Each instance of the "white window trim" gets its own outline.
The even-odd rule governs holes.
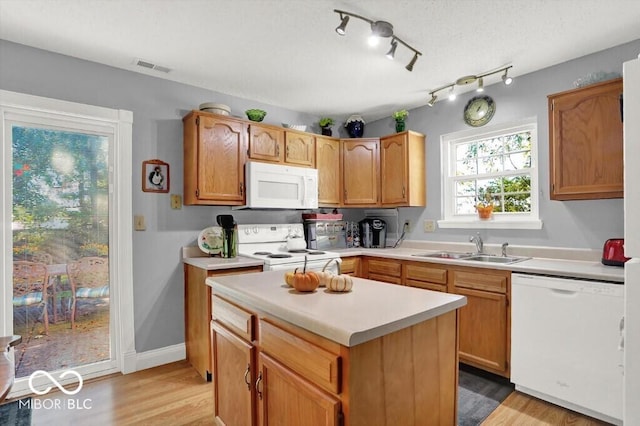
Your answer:
[[[11,117],[29,117],[44,120],[81,122],[88,126],[94,126],[112,129],[114,139],[111,162],[109,168],[111,201],[114,205],[111,210],[113,234],[110,268],[113,283],[115,282],[113,298],[118,312],[118,324],[111,329],[115,335],[113,352],[115,356],[115,366],[105,365],[105,369],[82,376],[86,379],[119,371],[126,374],[136,370],[133,288],[132,255],[132,131],[133,114],[131,111],[113,109],[0,90],[0,129],[2,140],[0,152],[0,187],[2,191],[2,208],[0,208],[0,259],[1,281],[12,282],[12,234],[11,229],[13,200],[11,188],[12,184],[11,173],[12,168],[11,139],[7,140],[8,131],[6,126]],[[11,311],[3,308],[3,316],[0,320],[0,334],[8,335],[13,322]],[[0,292],[0,307],[8,306],[12,298],[11,286],[5,286],[5,291]],[[11,394],[15,396],[21,393],[18,379]]]
[[[537,118],[533,117],[518,121],[492,126],[488,128],[467,130],[441,135],[441,153],[442,215],[443,219],[438,221],[438,227],[443,228],[476,229],[541,229],[543,224],[539,217],[539,180],[537,138]],[[452,170],[451,158],[453,142],[462,142],[499,136],[514,131],[526,130],[532,132],[531,161],[531,190],[532,212],[521,217],[496,215],[490,220],[480,220],[476,216],[469,215],[458,217],[454,217],[454,198],[446,195],[453,193],[453,181],[450,177]]]

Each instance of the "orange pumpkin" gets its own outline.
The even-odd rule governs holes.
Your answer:
[[[315,290],[319,285],[319,277],[315,272],[311,271],[306,271],[307,258],[305,255],[305,260],[304,267],[302,272],[295,271],[293,278],[293,286],[297,291],[304,292],[311,292]]]

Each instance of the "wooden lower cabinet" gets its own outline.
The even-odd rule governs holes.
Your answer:
[[[339,398],[328,393],[267,355],[260,353],[259,358],[259,375],[256,383],[260,425],[304,426],[336,426],[341,424],[341,402]]]
[[[211,380],[212,370],[211,336],[212,300],[211,287],[204,283],[207,277],[257,272],[262,272],[262,266],[240,268],[212,271],[186,264],[184,265],[185,281],[185,336],[186,358],[202,377],[209,381]]]
[[[402,261],[390,259],[374,258],[364,258],[362,266],[362,277],[368,279],[401,285],[403,284],[402,275]]]
[[[346,274],[358,277],[360,276],[360,260],[358,256],[354,256],[352,257],[342,257],[341,260],[342,260],[340,268],[342,274]]]
[[[255,393],[254,383],[256,374],[255,361],[255,347],[250,343],[245,341],[215,321],[212,321],[212,333],[214,363],[214,388],[215,420],[217,425],[238,426],[251,426],[256,424]]]
[[[249,342],[227,328],[226,324],[239,323],[232,309],[219,311],[213,323],[215,421],[217,425],[347,426],[396,425],[456,425],[457,377],[457,312],[453,311],[352,347],[346,347],[293,325],[258,312],[244,302],[228,300],[214,292],[214,300],[224,300],[231,306],[255,316],[258,325],[253,342]]]
[[[451,273],[450,292],[466,296],[468,304],[460,309],[459,334],[460,332],[459,351],[460,361],[479,368],[507,377],[510,373],[509,363],[510,355],[510,312],[509,308],[510,280],[511,272],[507,271],[478,268],[452,268]]]
[[[362,278],[438,291],[459,294],[467,297],[467,305],[459,309],[459,356],[460,362],[506,377],[510,376],[510,282],[511,272],[484,268],[462,267],[423,262],[398,260],[385,258],[363,257],[361,261]]]

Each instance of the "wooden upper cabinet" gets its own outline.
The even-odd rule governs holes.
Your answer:
[[[623,126],[621,116],[621,97],[623,90],[622,78],[616,79],[548,96],[550,143],[550,187],[551,200],[567,200],[613,198],[623,198]]]
[[[386,206],[426,206],[426,180],[425,157],[425,136],[415,132],[408,131],[381,138],[380,143],[381,205]]]
[[[285,134],[284,129],[272,126],[255,124],[249,124],[249,143],[248,156],[250,159],[274,162],[284,162],[284,146]]]
[[[344,185],[343,202],[344,206],[364,206],[379,205],[379,147],[380,141],[376,138],[367,138],[363,139],[343,139],[342,156],[343,184]]]
[[[246,125],[243,121],[209,113],[193,112],[183,118],[184,144],[184,205],[242,205],[244,201],[244,168],[246,147],[245,143]]]
[[[284,162],[295,166],[308,167],[313,168],[315,165],[315,137],[311,134],[300,132],[296,132],[287,130],[285,133],[285,153]]]
[[[315,151],[316,165],[318,172],[318,202],[320,206],[331,207],[336,207],[340,206],[341,200],[341,163],[340,140],[327,137],[321,137],[316,137]]]

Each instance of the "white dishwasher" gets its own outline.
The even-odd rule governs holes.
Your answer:
[[[623,354],[621,347],[624,285],[613,283],[514,273],[512,277],[511,314],[511,379],[517,390],[556,404],[614,424],[622,424]]]

